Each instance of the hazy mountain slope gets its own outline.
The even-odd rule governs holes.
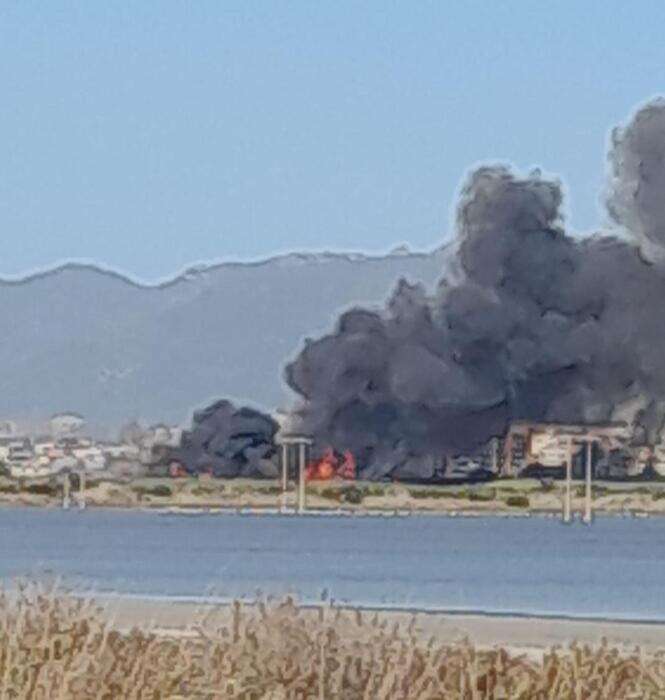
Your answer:
[[[130,418],[179,422],[187,419],[190,410],[217,396],[230,396],[271,409],[288,399],[280,377],[284,361],[296,351],[305,336],[319,334],[330,326],[339,310],[358,303],[382,303],[400,275],[432,285],[439,278],[450,257],[445,247],[431,254],[403,254],[372,258],[331,254],[315,255],[289,255],[254,264],[225,264],[192,271],[162,286],[142,287],[118,275],[87,266],[71,265],[18,282],[0,282],[0,321],[5,332],[0,348],[1,367],[0,416],[39,420],[60,409],[82,412],[92,423],[116,425]]]

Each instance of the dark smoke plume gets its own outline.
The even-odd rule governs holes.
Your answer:
[[[607,201],[609,213],[613,220],[633,233],[642,245],[647,256],[662,259],[665,242],[665,198],[663,194],[665,190],[665,101],[659,98],[641,109],[626,128],[616,128],[612,134],[612,148],[609,159],[611,171],[609,196]]]
[[[644,241],[655,251],[665,244],[665,103],[659,100],[641,109],[625,129],[614,132],[609,206],[612,217],[632,234],[632,238],[597,234],[580,240],[565,234],[561,212],[562,196],[560,182],[545,179],[536,171],[522,178],[506,167],[483,167],[471,174],[463,188],[457,211],[455,247],[459,276],[442,279],[436,292],[429,295],[422,287],[400,280],[383,313],[354,308],[341,316],[333,333],[307,344],[285,371],[286,381],[302,398],[300,412],[304,428],[314,434],[317,445],[353,450],[366,477],[390,474],[430,478],[445,455],[470,453],[504,432],[511,421],[519,419],[576,422],[627,419],[637,421],[645,440],[655,440],[663,422],[665,390],[665,316],[660,309],[665,296],[665,270],[658,255],[644,256]]]
[[[229,477],[243,476],[249,477],[277,475],[277,458],[274,440],[278,427],[277,423],[269,416],[248,407],[237,408],[227,400],[222,400],[194,413],[191,429],[183,434],[180,446],[170,455],[171,459],[181,462],[190,473],[211,472],[216,476]]]

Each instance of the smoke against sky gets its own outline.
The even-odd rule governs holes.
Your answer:
[[[665,244],[665,208],[662,197],[665,174],[665,102],[655,101],[640,109],[626,127],[615,132],[610,158],[612,166],[608,198],[612,217],[624,227],[625,237],[603,232],[581,239],[566,234],[563,221],[561,184],[534,171],[524,177],[503,166],[484,166],[469,174],[457,205],[456,248],[458,275],[442,279],[434,295],[401,281],[382,313],[354,309],[341,316],[333,333],[309,343],[286,369],[286,381],[302,397],[304,425],[320,443],[354,451],[371,474],[397,465],[397,474],[430,477],[441,455],[474,451],[492,437],[502,435],[510,420],[599,421],[624,417],[625,406],[632,406],[632,415],[651,436],[661,428],[665,397],[665,319],[661,311],[665,290],[665,264],[652,252]]]
[[[610,154],[611,175],[607,205],[612,219],[637,237],[645,254],[661,255],[665,250],[665,176],[665,120],[663,116],[665,101],[659,99],[652,102],[639,111],[632,122],[625,128],[616,128],[612,134],[612,147]]]

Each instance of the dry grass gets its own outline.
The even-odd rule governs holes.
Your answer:
[[[665,655],[623,654],[604,645],[595,649],[573,645],[567,650],[552,650],[539,662],[511,655],[504,650],[478,651],[468,644],[444,646],[421,638],[414,623],[407,627],[391,626],[379,616],[369,616],[328,608],[315,612],[301,610],[290,601],[246,607],[236,604],[227,623],[214,623],[212,618],[196,620],[186,636],[176,637],[138,629],[125,633],[112,629],[102,611],[89,602],[26,585],[17,596],[0,595],[0,692],[2,698],[63,700],[71,698],[126,699],[168,698],[321,699],[428,698],[478,700],[482,698],[554,699],[665,698]]]

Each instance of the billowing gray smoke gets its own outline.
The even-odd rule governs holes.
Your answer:
[[[609,207],[612,217],[628,230],[629,236],[594,235],[581,240],[565,235],[561,214],[562,195],[560,183],[544,179],[537,171],[521,178],[505,167],[483,167],[471,174],[462,191],[458,207],[455,244],[459,275],[442,279],[434,295],[401,280],[383,313],[354,309],[342,315],[333,333],[308,344],[285,371],[287,383],[302,397],[301,418],[319,445],[353,450],[366,477],[387,473],[428,478],[445,455],[473,452],[493,436],[502,435],[511,420],[594,421],[628,417],[639,422],[645,439],[653,440],[662,425],[665,401],[665,268],[660,251],[665,251],[665,103],[658,100],[639,111],[627,128],[614,132]]]
[[[169,457],[179,461],[192,473],[211,471],[214,475],[228,477],[244,476],[249,477],[277,475],[277,459],[274,440],[278,427],[276,422],[269,416],[249,407],[237,408],[228,400],[220,400],[205,408],[194,413],[191,429],[183,434],[181,444]]]
[[[665,166],[665,121],[663,117],[665,101],[656,100],[639,111],[626,129],[616,128],[612,135],[612,149],[610,153],[610,190],[607,203],[610,214],[617,223],[632,232],[639,240],[646,255],[661,259],[665,250],[665,230],[662,225],[665,220]]]

